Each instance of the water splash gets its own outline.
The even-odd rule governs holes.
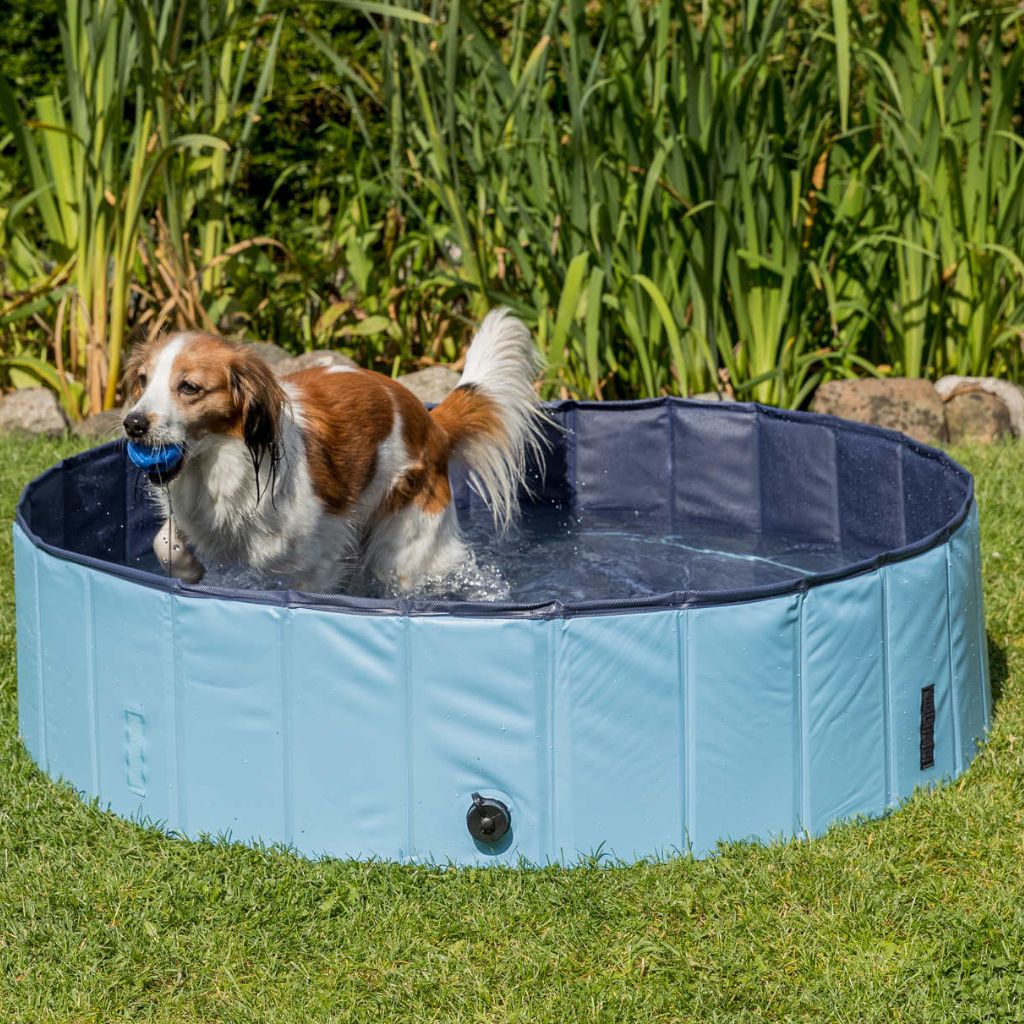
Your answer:
[[[536,604],[554,601],[613,600],[678,591],[698,592],[725,591],[797,580],[812,573],[833,570],[876,553],[803,538],[763,536],[707,523],[688,522],[675,529],[634,509],[572,515],[558,509],[534,509],[515,527],[500,539],[483,517],[462,524],[474,557],[449,575],[424,579],[412,595],[403,595],[398,587],[354,579],[342,592],[363,598],[404,596],[477,602],[508,601]],[[287,585],[240,567],[212,567],[204,582],[225,587],[279,589]]]

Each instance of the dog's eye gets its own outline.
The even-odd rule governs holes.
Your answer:
[[[187,380],[182,380],[179,384],[178,389],[179,393],[189,396],[198,395],[202,389],[199,386],[192,382]]]
[[[147,385],[147,377],[145,373],[139,373],[137,379],[138,385],[141,389],[145,389]]]

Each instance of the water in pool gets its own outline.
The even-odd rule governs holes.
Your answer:
[[[759,537],[724,530],[719,524],[688,522],[680,533],[666,533],[661,524],[638,512],[588,513],[582,516],[555,508],[534,508],[503,537],[496,536],[490,520],[478,515],[462,526],[475,556],[451,575],[425,580],[415,596],[464,601],[507,601],[530,604],[630,598],[675,591],[701,592],[730,590],[768,585],[841,568],[876,553],[793,538]],[[282,583],[257,577],[249,570],[223,566],[208,566],[204,582],[214,586],[276,589]],[[358,579],[344,592],[360,596],[392,597],[394,590]]]
[[[562,510],[533,510],[503,538],[496,537],[489,523],[477,520],[464,526],[476,561],[446,578],[427,581],[422,590],[424,595],[460,600],[534,603],[634,597],[674,591],[719,591],[766,585],[839,568],[870,554],[866,551],[853,552],[835,545],[811,544],[800,540],[729,535],[713,524],[688,524],[683,532],[667,535],[661,526],[637,512],[572,515]]]

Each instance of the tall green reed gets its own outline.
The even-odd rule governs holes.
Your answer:
[[[744,396],[791,404],[806,397],[806,385],[829,359],[802,328],[808,311],[795,294],[811,287],[804,245],[808,190],[839,108],[822,109],[822,96],[835,95],[836,46],[819,46],[822,22],[781,1],[750,4],[747,18],[714,9],[694,20],[675,5],[614,0],[593,11],[580,0],[555,0],[535,33],[529,4],[521,5],[510,40],[491,40],[466,4],[434,5],[435,26],[385,23],[382,96],[391,113],[391,178],[397,197],[428,194],[449,223],[452,273],[464,287],[472,314],[494,301],[507,301],[533,323],[550,368],[552,390],[607,395],[691,393],[723,385]]]
[[[879,158],[872,163],[878,214],[868,243],[886,252],[896,286],[887,294],[884,311],[887,357],[899,372],[912,376],[950,372],[974,375],[1007,372],[1017,361],[1022,336],[1024,228],[1024,138],[1019,133],[1022,55],[1018,42],[1021,10],[999,3],[900,3],[882,0],[873,16],[859,19],[863,48],[859,61],[865,84],[862,119],[876,142]]]
[[[52,334],[48,353],[6,355],[0,365],[33,373],[55,389],[72,417],[114,405],[125,338],[147,296],[144,280],[162,246],[169,256],[156,270],[174,300],[184,294],[202,311],[202,321],[216,323],[231,295],[224,276],[226,260],[254,242],[269,243],[274,240],[234,237],[229,216],[231,196],[241,177],[248,142],[270,91],[284,15],[269,15],[267,0],[189,3],[185,0],[67,0],[59,12],[64,71],[58,88],[35,101],[31,117],[9,83],[0,77],[0,109],[32,189],[8,210],[2,227],[15,245],[19,271],[32,305],[17,298],[8,313],[16,317],[48,300]],[[388,4],[340,0],[346,7],[387,13]],[[41,225],[33,240],[23,227],[30,207]]]
[[[225,2],[72,0],[66,7],[65,85],[29,114],[1,81],[0,107],[33,185],[0,219],[11,299],[0,311],[0,325],[46,314],[54,327],[53,355],[42,361],[18,352],[6,364],[34,365],[75,410],[112,402],[125,326],[158,295],[159,312],[238,323],[306,345],[340,344],[383,370],[458,355],[460,341],[488,305],[505,301],[530,322],[548,361],[547,393],[614,397],[714,391],[799,407],[823,379],[867,373],[1017,372],[1024,333],[1024,143],[1019,132],[1021,84],[1020,13],[1012,4],[881,0],[870,5],[718,0],[683,6],[664,0],[521,0],[503,17],[507,32],[491,34],[469,0],[402,6],[342,0],[369,20],[379,47],[367,63],[309,28],[304,37],[334,73],[332,88],[349,99],[351,144],[310,181],[306,220],[273,215],[274,196],[238,219],[256,121],[272,99],[286,13],[262,0]],[[292,251],[282,259],[261,251],[267,222]],[[146,289],[156,264],[163,287]]]
[[[196,151],[226,148],[222,140],[201,133],[173,135],[159,141],[154,135],[154,103],[134,74],[139,57],[139,32],[129,7],[114,0],[68,0],[60,14],[64,77],[61,89],[35,101],[35,118],[29,121],[10,85],[0,78],[0,110],[34,186],[31,195],[53,258],[69,268],[54,316],[53,361],[21,358],[20,368],[34,370],[57,390],[71,415],[112,406],[115,398],[139,237],[146,227],[147,195],[169,153],[181,149]]]
[[[874,372],[987,372],[1008,366],[1021,333],[1021,148],[1013,116],[1020,94],[1019,57],[1013,52],[1017,14],[1005,3],[937,9],[885,0],[876,5],[800,5],[787,0],[703,4],[691,11],[667,2],[554,0],[516,5],[507,39],[490,38],[467,2],[433,3],[431,24],[381,20],[382,76],[366,90],[385,112],[389,144],[380,173],[394,206],[413,224],[445,240],[448,272],[471,317],[496,300],[508,302],[532,323],[549,364],[549,391],[610,397],[720,388],[741,397],[800,405],[822,379]],[[331,54],[336,66],[354,79],[341,54]]]

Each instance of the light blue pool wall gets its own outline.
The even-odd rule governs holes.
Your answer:
[[[956,776],[967,767],[992,718],[981,587],[977,510],[973,510],[946,543],[907,560],[799,593],[742,604],[556,618],[363,615],[189,595],[148,587],[50,555],[15,528],[20,732],[36,764],[122,816],[150,819],[173,832],[285,843],[308,855],[470,863],[573,861],[598,849],[624,861],[688,850],[706,856],[720,840],[819,834],[837,820],[884,813],[922,787]],[[464,820],[474,790],[506,799],[513,812],[513,839],[495,851],[474,843]],[[921,688],[935,685],[935,765],[919,767]]]

